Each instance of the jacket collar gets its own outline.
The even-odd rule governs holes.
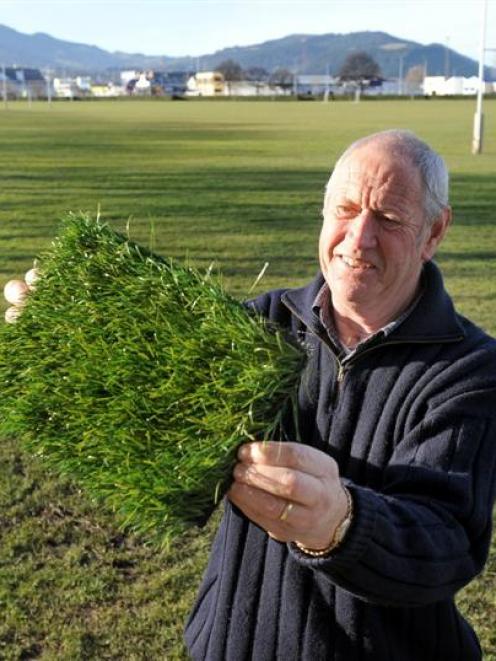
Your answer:
[[[386,338],[386,343],[407,342],[451,342],[463,340],[465,334],[451,300],[444,287],[441,272],[434,262],[430,261],[424,265],[423,274],[423,295],[408,318]],[[319,335],[318,323],[312,312],[312,305],[325,279],[320,272],[309,285],[301,288],[287,290],[282,297],[283,303],[301,320],[312,330]]]

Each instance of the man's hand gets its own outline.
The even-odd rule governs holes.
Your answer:
[[[26,273],[24,280],[12,280],[8,281],[4,288],[4,297],[11,306],[5,311],[5,321],[8,323],[14,323],[22,312],[22,308],[29,293],[35,287],[35,283],[39,276],[39,274],[35,267]]]
[[[241,509],[248,518],[267,531],[270,536],[282,542],[295,541],[308,548],[317,550],[325,548],[330,544],[336,528],[346,515],[348,505],[347,498],[339,478],[338,466],[332,458],[317,449],[297,443],[255,442],[241,446],[237,456],[239,460],[234,469],[234,482],[228,493],[230,500]]]

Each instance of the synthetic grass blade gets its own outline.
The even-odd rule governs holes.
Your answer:
[[[114,231],[106,224],[82,214],[67,217],[50,251],[40,259],[41,276],[18,322],[0,329],[1,433],[18,436],[28,450],[43,457],[50,466],[68,475],[116,511],[123,525],[166,543],[191,524],[204,521],[228,485],[237,445],[250,438],[278,438],[282,415],[292,415],[298,382],[305,360],[302,349],[284,340],[279,330],[251,314],[240,303],[228,296],[210,272],[204,274],[161,258]]]

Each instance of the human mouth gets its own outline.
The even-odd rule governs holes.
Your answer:
[[[346,267],[350,268],[354,270],[367,270],[375,268],[373,264],[364,260],[358,259],[344,255],[338,255],[338,257],[346,266]]]

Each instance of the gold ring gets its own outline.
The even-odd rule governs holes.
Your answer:
[[[280,515],[279,516],[279,520],[283,522],[286,521],[290,513],[293,508],[293,503],[288,501],[285,506]]]

